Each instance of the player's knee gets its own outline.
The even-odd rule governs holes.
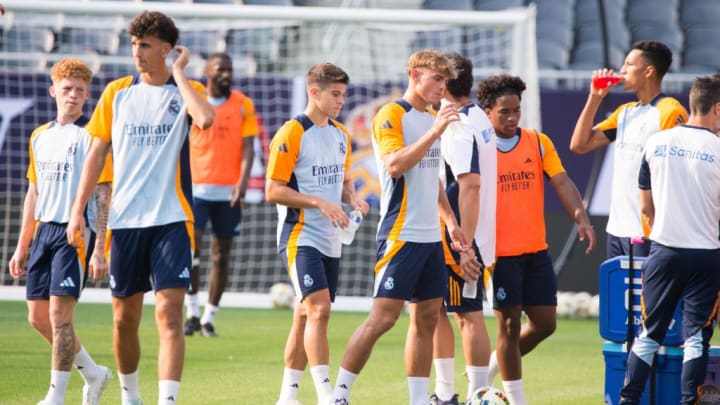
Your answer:
[[[306,316],[309,322],[327,322],[330,317],[330,307],[329,302],[327,305],[323,304],[307,305],[306,308]]]
[[[49,334],[51,330],[51,325],[48,317],[44,316],[31,312],[28,315],[28,322],[32,328],[40,333],[40,334],[45,335]]]
[[[507,317],[503,319],[501,324],[499,325],[500,329],[500,333],[507,337],[509,339],[518,340],[520,335],[521,329],[521,323],[519,318]]]
[[[395,314],[385,313],[371,318],[366,322],[366,326],[369,330],[374,331],[376,335],[380,335],[384,333],[393,328],[397,320],[397,316],[393,316]]]
[[[536,332],[538,336],[542,339],[546,338],[553,334],[556,330],[557,324],[555,319],[551,319],[535,325],[536,327]]]

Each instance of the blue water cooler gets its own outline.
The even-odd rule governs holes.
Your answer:
[[[620,390],[623,385],[626,365],[628,336],[634,338],[640,333],[642,320],[641,313],[642,265],[646,257],[634,257],[632,265],[632,277],[630,277],[630,258],[626,256],[619,256],[602,263],[599,270],[599,294],[600,298],[599,319],[599,330],[601,337],[607,340],[603,345],[603,354],[605,362],[605,380],[604,397],[605,403],[612,405],[618,404]],[[647,383],[641,399],[642,405],[678,405],[680,397],[680,379],[682,364],[682,320],[680,310],[683,302],[680,302],[673,315],[673,319],[657,356],[655,374],[654,404],[650,400],[650,382]],[[710,351],[710,356],[703,394],[699,404],[720,404],[720,347],[713,347]],[[628,326],[629,318],[632,323],[632,330]]]

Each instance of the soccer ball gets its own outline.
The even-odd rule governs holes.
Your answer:
[[[273,308],[292,308],[295,298],[295,296],[293,288],[289,283],[280,282],[273,285],[270,290],[270,297],[272,304]]]
[[[585,318],[590,315],[590,307],[592,303],[592,296],[587,292],[582,291],[575,294],[576,308],[576,316]]]
[[[556,311],[558,317],[565,318],[574,317],[577,312],[577,306],[578,302],[575,298],[575,293],[571,292],[557,292],[557,304]]]
[[[509,401],[504,393],[493,387],[482,387],[473,392],[466,405],[510,405]]]

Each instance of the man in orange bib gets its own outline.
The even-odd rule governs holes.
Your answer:
[[[252,100],[240,91],[232,90],[232,60],[227,54],[217,53],[209,56],[205,71],[207,78],[207,96],[216,113],[215,123],[207,130],[194,127],[190,137],[190,161],[193,189],[193,212],[195,219],[195,248],[191,277],[191,285],[186,297],[187,315],[184,334],[189,336],[200,330],[204,336],[212,337],[216,336],[214,325],[221,297],[227,284],[230,251],[233,237],[238,235],[242,216],[241,206],[246,190],[254,156],[253,142],[259,131]],[[200,253],[203,232],[208,220],[212,223],[213,237],[211,245],[211,268],[208,285],[208,299],[201,319],[198,300]]]
[[[493,306],[498,326],[496,349],[491,356],[487,379],[491,383],[499,368],[503,387],[512,405],[525,405],[520,358],[554,332],[556,325],[556,277],[548,251],[544,217],[544,177],[548,178],[570,216],[577,223],[579,239],[588,241],[587,254],[595,246],[595,233],[590,223],[580,195],[574,183],[565,172],[554,145],[548,136],[533,130],[519,127],[521,95],[525,88],[524,82],[518,77],[499,75],[485,80],[478,85],[478,100],[488,116],[497,136],[497,156],[496,263],[492,273],[493,290],[487,294],[493,297]],[[524,310],[529,322],[521,326],[521,315]]]

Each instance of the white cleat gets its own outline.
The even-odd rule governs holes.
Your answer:
[[[109,382],[112,378],[112,372],[106,367],[100,366],[103,370],[103,375],[90,384],[86,383],[83,387],[83,405],[100,405],[100,399]]]

